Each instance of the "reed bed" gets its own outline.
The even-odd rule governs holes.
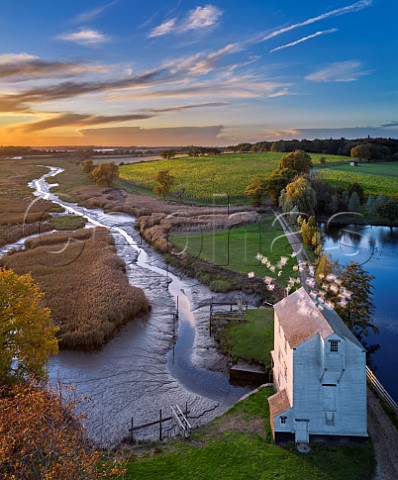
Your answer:
[[[75,232],[50,234],[27,241],[25,251],[14,252],[4,257],[0,262],[5,266],[11,268],[18,274],[30,272],[45,293],[44,304],[51,309],[55,323],[59,328],[60,348],[66,349],[91,350],[98,350],[113,337],[119,328],[132,319],[149,311],[150,306],[142,290],[129,285],[125,272],[125,264],[117,257],[113,238],[105,228],[82,229]]]

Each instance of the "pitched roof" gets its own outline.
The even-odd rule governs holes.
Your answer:
[[[270,414],[271,418],[273,418],[278,415],[286,411],[291,408],[290,402],[287,394],[286,389],[284,389],[269,397],[268,400],[270,410]]]
[[[328,307],[323,308],[322,313],[319,309],[317,303],[302,286],[301,288],[281,301],[274,305],[274,309],[284,333],[285,337],[292,349],[296,347],[313,336],[319,334],[324,339],[335,333],[341,337],[349,340],[361,348],[363,347],[336,312]]]

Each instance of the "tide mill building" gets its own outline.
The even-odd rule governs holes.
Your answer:
[[[274,349],[271,353],[273,361],[273,378],[277,393],[269,398],[271,428],[275,443],[294,441],[298,443],[308,443],[312,441],[345,440],[363,441],[367,439],[366,374],[366,350],[333,309],[320,306],[317,301],[302,287],[274,306]]]

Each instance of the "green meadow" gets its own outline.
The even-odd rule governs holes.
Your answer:
[[[153,480],[157,479],[178,480],[270,480],[274,479],[293,480],[370,480],[373,476],[375,463],[372,445],[314,445],[308,454],[299,453],[293,446],[285,448],[273,444],[270,428],[267,398],[274,393],[272,388],[267,387],[261,389],[233,407],[225,414],[195,431],[190,442],[175,440],[167,444],[160,445],[152,452],[134,455],[126,464],[126,480]]]
[[[319,173],[323,179],[337,187],[343,188],[347,188],[350,183],[357,182],[363,187],[367,195],[375,195],[384,194],[385,196],[394,197],[398,194],[398,162],[384,162],[382,163],[360,163],[355,167],[348,165],[338,165],[327,167],[317,167],[315,171]]]
[[[170,240],[182,251],[186,251],[192,255],[210,262],[214,264],[237,272],[246,273],[252,272],[259,277],[270,276],[275,278],[277,284],[286,285],[290,276],[296,275],[292,268],[296,263],[295,259],[291,257],[292,249],[279,224],[275,219],[268,216],[263,219],[261,223],[232,228],[228,230],[222,230],[206,231],[199,234],[183,233],[170,236]],[[288,258],[287,264],[280,270],[273,272],[255,256],[260,253],[268,258],[272,265],[276,265],[282,256]],[[278,276],[279,271],[283,272]]]
[[[177,158],[169,160],[163,160],[120,166],[120,178],[132,181],[141,186],[151,189],[156,185],[152,177],[160,170],[168,170],[175,178],[174,192],[180,192],[200,198],[211,198],[213,194],[225,194],[235,201],[245,201],[244,191],[253,176],[268,177],[277,166],[280,159],[287,154],[279,152],[267,152],[265,153],[229,154],[213,156]],[[320,157],[325,157],[327,163],[340,162],[347,162],[351,158],[346,156],[311,154],[314,165],[319,164]]]

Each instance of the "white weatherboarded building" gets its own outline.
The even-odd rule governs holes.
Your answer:
[[[367,439],[366,374],[366,352],[364,348],[334,310],[325,307],[320,309],[318,304],[304,289],[301,288],[274,306],[274,349],[272,353],[274,382],[277,392],[269,398],[271,426],[275,443],[291,441],[300,442],[338,440],[363,441]]]

